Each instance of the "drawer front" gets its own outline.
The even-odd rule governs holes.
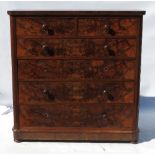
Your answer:
[[[129,129],[133,128],[133,124],[134,120],[133,119],[134,111],[135,111],[133,106],[129,104],[104,104],[100,103],[98,104],[92,103],[86,104],[79,103],[75,105],[75,104],[70,103],[70,104],[66,106],[65,104],[57,104],[46,106],[42,105],[36,106],[37,105],[28,106],[24,105],[20,106],[20,124],[21,128],[24,127],[97,127],[101,128],[102,127],[106,129],[112,128],[119,129]]]
[[[105,37],[124,36],[137,36],[139,32],[138,29],[138,23],[139,23],[138,19],[134,18],[82,18],[78,20],[78,32],[80,36],[101,36]]]
[[[131,80],[135,79],[135,61],[114,60],[51,60],[19,60],[18,63],[18,76],[19,80],[37,79],[56,80],[73,80],[92,79],[108,79]]]
[[[111,102],[116,103],[120,102],[129,103],[134,103],[134,83],[132,82],[117,82],[119,83],[113,82],[109,83],[111,82],[106,83],[102,82],[20,82],[19,85],[19,100],[20,104],[35,104],[33,105],[41,104],[53,104],[62,102],[62,103],[66,102],[67,105],[69,101],[70,102],[75,102],[75,104],[78,102],[82,102],[91,103],[95,102],[99,103],[104,102],[112,103]]]
[[[70,57],[82,57],[80,56],[87,57],[126,57],[130,57],[131,58],[136,57],[136,53],[137,43],[135,39],[60,39],[51,39],[53,40],[45,39],[30,39],[28,38],[24,39],[20,38],[17,42],[17,53],[18,57],[37,57],[41,56],[50,57],[65,57],[63,56]]]
[[[26,35],[43,36],[58,36],[62,37],[67,36],[74,36],[76,33],[76,20],[72,18],[62,18],[38,17],[17,17],[16,19],[16,23],[17,35],[25,36]]]

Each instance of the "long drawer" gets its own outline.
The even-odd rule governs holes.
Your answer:
[[[19,111],[20,119],[20,126],[21,128],[32,127],[40,127],[38,128],[47,127],[51,127],[49,128],[56,127],[82,127],[86,128],[89,127],[93,128],[95,127],[107,129],[109,128],[122,130],[127,129],[129,129],[128,130],[133,128],[134,118],[133,116],[135,112],[134,106],[130,104],[112,104],[114,103],[109,104],[97,103],[86,103],[82,104],[82,103],[75,104],[71,103],[67,105],[62,103],[58,104],[55,104],[46,106],[42,105],[33,105],[29,106],[25,105],[20,105],[20,113]]]
[[[137,41],[134,39],[83,39],[40,39],[22,38],[18,38],[17,43],[17,56],[20,57],[25,57],[34,58],[42,56],[43,57],[49,57],[53,58],[58,57],[98,57],[109,57],[116,58],[120,57],[127,58],[135,58],[137,53]]]
[[[54,104],[62,102],[68,104],[68,102],[75,102],[76,105],[78,101],[79,102],[91,103],[95,102],[100,103],[104,102],[109,103],[117,103],[121,102],[125,103],[129,103],[133,104],[134,102],[134,92],[135,94],[134,86],[134,82],[99,82],[101,81],[92,82],[86,81],[88,82],[19,82],[19,103],[22,104],[28,104],[32,105],[32,104],[36,105],[41,104],[45,105],[46,104]]]
[[[136,73],[135,65],[135,61],[117,60],[19,60],[18,63],[18,79],[21,80],[29,80],[33,79],[33,80],[37,79],[48,80],[74,80],[95,79],[104,79],[111,80],[109,79],[116,80],[134,80],[135,78],[135,71]]]

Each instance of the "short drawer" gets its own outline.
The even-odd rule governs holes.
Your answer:
[[[54,36],[60,37],[69,36],[74,36],[76,32],[76,20],[73,18],[59,18],[41,17],[17,17],[16,20],[16,31],[17,35],[23,36],[27,35],[28,36]]]
[[[135,61],[133,60],[128,61],[122,60],[18,60],[18,79],[21,80],[41,79],[46,80],[73,80],[94,79],[104,79],[108,80],[112,79],[123,80],[134,80],[135,78],[135,70],[136,72],[135,65]]]
[[[119,57],[132,58],[136,57],[137,43],[138,42],[134,39],[84,39],[50,39],[52,40],[46,39],[42,39],[18,38],[17,43],[17,56],[20,57],[41,57],[39,56],[45,57],[49,57],[53,58],[58,57],[114,57],[112,58]]]
[[[115,18],[109,17],[111,18],[82,18],[78,20],[78,32],[80,36],[88,36],[93,37],[95,36],[106,37],[125,36],[137,36],[139,33],[138,27],[139,23],[139,19],[135,18]]]
[[[133,104],[134,102],[134,82],[106,82],[108,83],[102,82],[90,82],[86,81],[88,82],[19,82],[19,100],[20,104],[32,104],[36,105],[43,104],[50,104],[52,105],[58,103],[64,103],[68,104],[70,102],[75,102],[75,104],[77,104],[77,102],[94,103],[92,102],[103,103],[101,102],[112,103],[110,102],[117,103],[121,102],[125,103],[129,103]]]
[[[46,127],[85,127],[83,128],[89,127],[93,128],[94,127],[99,128],[110,129],[109,128],[121,130],[119,129],[132,129],[133,127],[134,120],[135,110],[133,106],[129,104],[109,104],[97,103],[99,104],[93,103],[89,104],[83,103],[79,103],[75,105],[75,104],[71,103],[68,105],[63,104],[47,105],[49,106],[41,105],[36,105],[28,106],[24,105],[20,106],[20,128],[33,127],[37,127],[41,128]]]

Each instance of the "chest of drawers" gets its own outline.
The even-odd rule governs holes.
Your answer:
[[[13,129],[14,135],[14,140],[19,141],[41,140],[60,141],[124,141],[133,142],[137,141],[138,129],[138,109],[139,95],[140,73],[141,45],[142,35],[142,22],[144,11],[8,11],[11,23],[11,39],[13,75],[13,96],[14,118],[14,125]]]

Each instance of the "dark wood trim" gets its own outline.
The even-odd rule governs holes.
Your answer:
[[[19,129],[12,130],[16,132],[17,131],[32,132],[43,132],[47,131],[49,134],[49,132],[53,132],[56,133],[64,131],[62,132],[67,133],[79,133],[77,132],[82,133],[82,132],[87,133],[101,133],[99,132],[104,133],[122,133],[124,134],[129,133],[133,133],[138,131],[136,130],[127,129],[125,130],[117,128],[113,128],[116,130],[114,130],[110,128],[106,128],[106,130],[103,126],[103,128],[98,128],[82,127],[75,127],[77,128],[73,127],[39,127],[41,128],[35,127],[24,127],[24,128],[17,130]]]
[[[56,57],[56,56],[54,57],[50,56],[52,57],[41,56],[35,57],[29,56],[31,57],[18,57],[18,60],[108,60],[106,59],[111,60],[127,60],[129,61],[136,60],[136,57],[131,58],[125,57],[101,57],[103,58],[99,57],[101,58],[97,57],[83,57],[85,56],[81,57],[68,57],[70,56],[66,57],[68,56],[64,57]]]
[[[137,70],[137,75],[136,80],[137,78],[136,87],[136,93],[135,91],[136,97],[135,96],[136,103],[136,111],[135,124],[135,128],[138,129],[138,125],[139,113],[139,106],[140,102],[139,104],[140,90],[140,83],[141,67],[141,61],[142,45],[142,40],[143,24],[143,16],[141,16],[140,20],[139,35],[140,33],[139,37],[138,41],[139,39],[139,44],[138,48],[139,48],[137,60],[137,66],[138,72]]]
[[[98,37],[100,36],[96,37],[87,37],[86,35],[86,37],[78,35],[78,37],[72,36],[74,37],[55,37],[51,36],[53,37],[49,36],[31,36],[33,35],[29,36],[31,35],[27,36],[18,36],[20,35],[16,36],[19,38],[28,39],[41,39],[39,38],[44,39],[67,39],[65,40],[72,39],[78,39],[76,40],[81,39],[135,39],[138,37],[136,36],[122,36],[110,37],[112,36],[108,37],[110,36],[104,37]]]
[[[62,80],[48,79],[27,79],[25,80],[18,80],[18,82],[78,82],[91,81],[89,82],[95,81],[93,82],[97,81],[95,82],[99,81],[107,83],[105,82],[118,82],[116,83],[123,82],[133,82],[136,80],[124,80],[110,79],[109,80],[103,79],[95,79],[89,80],[91,79],[79,80]]]
[[[64,131],[60,132],[46,131],[38,131],[38,130],[34,132],[21,130],[14,130],[14,137],[15,141],[19,141],[17,142],[24,141],[34,141],[32,140],[39,141],[76,141],[82,141],[80,140],[87,142],[94,141],[98,141],[105,142],[103,141],[118,142],[131,142],[129,141],[135,142],[136,140],[136,136],[138,131],[133,131],[124,133],[122,132],[102,132],[100,131],[98,135],[96,132],[70,132],[64,133]]]
[[[145,14],[145,11],[8,11],[7,13],[12,16],[140,16]]]
[[[19,123],[18,125],[19,121],[18,122],[19,118],[19,115],[18,117],[19,113],[18,98],[18,75],[17,66],[16,51],[16,22],[15,18],[11,16],[10,19],[10,24],[11,30],[10,28],[11,34],[11,47],[12,63],[12,82],[13,82],[12,84],[13,88],[12,86],[13,94],[13,101],[14,117],[14,128],[18,129],[19,127]]]

